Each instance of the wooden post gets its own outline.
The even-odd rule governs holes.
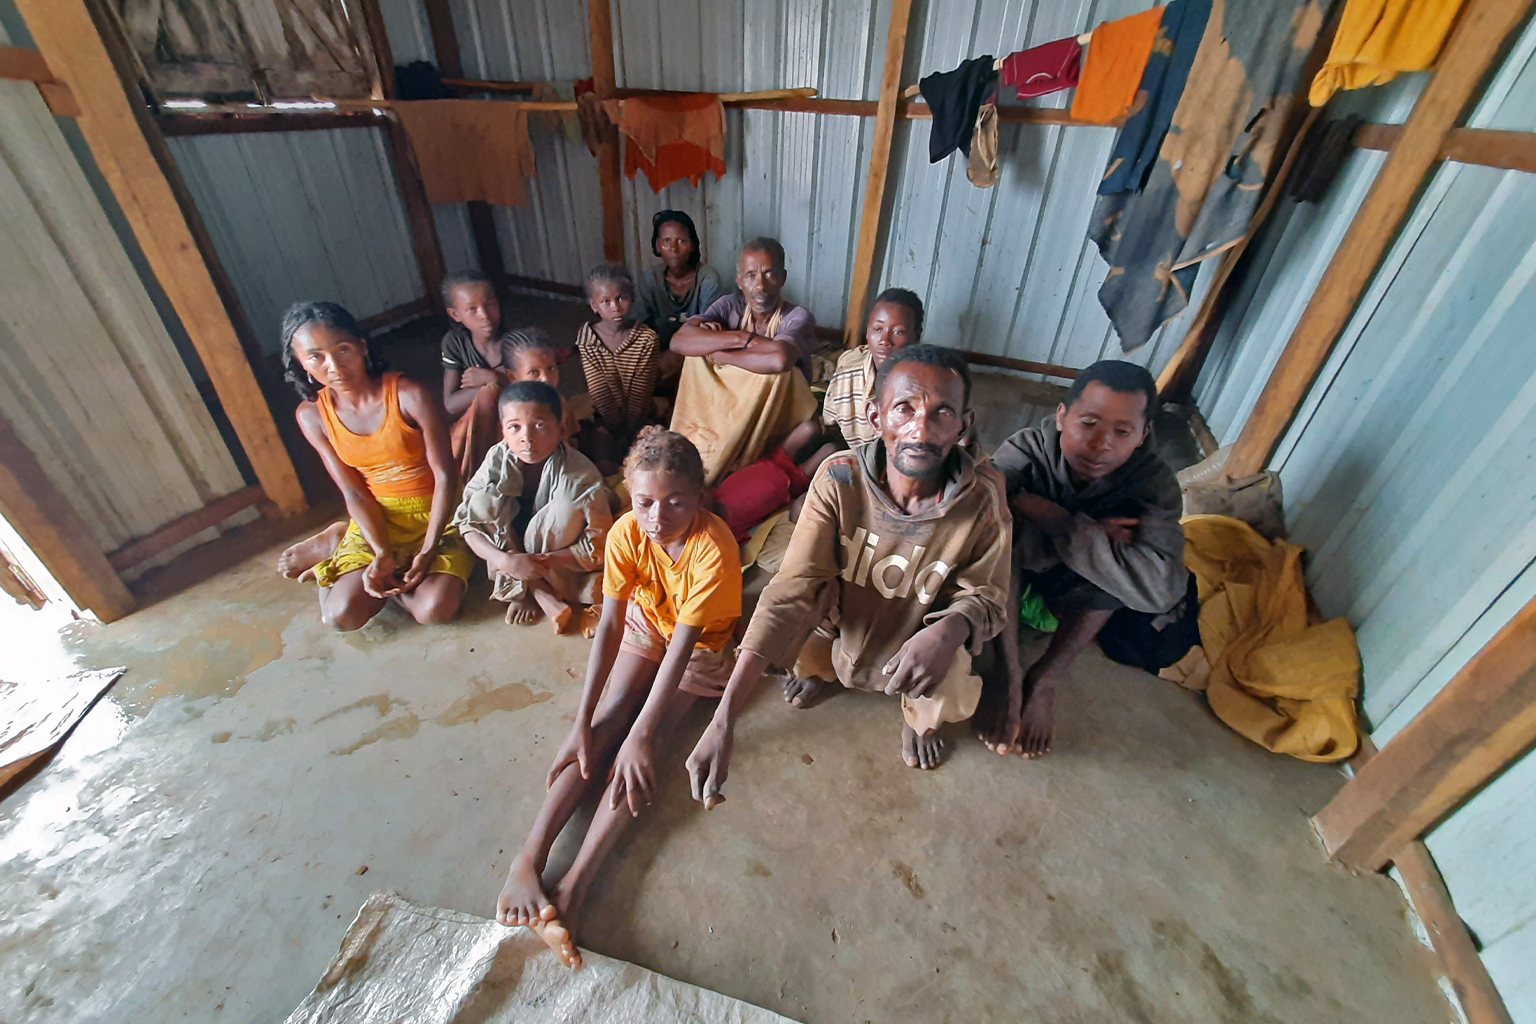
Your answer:
[[[1263,470],[1352,313],[1451,132],[1510,35],[1522,22],[1533,0],[1468,0],[1440,57],[1438,65],[1325,272],[1241,432],[1225,469],[1229,478],[1236,479]]]
[[[911,0],[894,0],[891,10],[880,90],[876,113],[876,123],[852,272],[852,278],[844,330],[844,340],[847,347],[855,347],[862,342],[865,308],[872,280],[876,275],[876,254],[881,228],[881,217],[890,165],[890,155],[898,105],[901,95],[901,78],[910,19]]]
[[[462,60],[449,0],[424,0],[439,73],[443,79],[463,78]],[[481,200],[471,200],[466,203],[471,229],[482,271],[498,285],[503,282],[506,274],[505,261],[496,230],[494,212],[489,203]],[[438,301],[434,290],[433,297],[434,304]],[[439,262],[443,256],[439,247]]]
[[[134,609],[136,602],[78,515],[51,483],[32,452],[17,437],[9,421],[0,416],[0,511],[78,606],[89,609],[106,623],[122,617]]]
[[[597,155],[600,180],[605,260],[624,263],[623,195],[622,197],[620,154],[617,140],[600,142]],[[595,97],[600,100],[612,98],[616,85],[610,0],[588,0],[589,26]],[[900,3],[910,0],[896,0]]]
[[[49,67],[69,85],[82,111],[78,122],[95,160],[122,209],[149,264],[195,346],[224,409],[268,498],[286,515],[308,507],[303,491],[189,220],[191,202],[155,122],[143,102],[126,57],[126,42],[114,36],[116,25],[96,22],[86,0],[20,0],[18,6]]]
[[[392,110],[386,110],[384,120],[392,167],[406,210],[427,300],[433,309],[439,308],[441,286],[446,273],[443,254],[430,203],[427,197],[416,158],[407,133]],[[378,69],[376,99],[394,99],[395,95],[392,51],[378,0],[364,0],[361,4],[362,17]]]
[[[1531,601],[1473,657],[1386,747],[1369,760],[1312,820],[1330,855],[1348,865],[1376,871],[1536,742],[1536,602]]]
[[[1464,923],[1456,912],[1450,895],[1428,849],[1423,842],[1416,840],[1409,843],[1393,857],[1415,911],[1424,925],[1432,946],[1449,980],[1469,1024],[1513,1024],[1507,1009],[1484,965]]]

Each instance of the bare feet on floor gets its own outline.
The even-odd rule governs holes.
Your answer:
[[[566,631],[575,616],[575,610],[568,604],[555,597],[553,593],[541,589],[534,592],[535,599],[539,607],[551,622],[556,635],[561,635]]]
[[[508,624],[523,625],[530,625],[538,621],[543,615],[542,611],[534,600],[529,596],[525,595],[508,603],[505,620]]]
[[[575,940],[577,907],[573,892],[563,878],[561,883],[557,885],[554,894],[555,916],[544,922],[535,925],[533,929],[560,958],[565,965],[573,969],[581,969],[582,959]]]
[[[504,925],[533,927],[537,922],[553,920],[556,913],[555,907],[544,894],[539,874],[527,860],[520,856],[510,866],[507,879],[497,899],[496,920]]]
[[[784,683],[784,699],[795,707],[803,709],[811,707],[826,695],[831,690],[831,684],[812,676],[793,676]]]
[[[1021,727],[1019,739],[1019,752],[1027,759],[1038,758],[1050,752],[1053,737],[1055,685],[1037,680],[1026,698],[1021,718]]]
[[[1001,696],[984,689],[982,698],[972,719],[972,728],[977,739],[990,750],[1001,755],[1020,752],[1018,741],[1020,730],[1017,718],[1009,715],[1006,696]]]
[[[595,637],[596,630],[601,618],[601,608],[597,605],[589,605],[582,608],[580,622],[580,631],[583,637],[591,640]]]
[[[937,730],[921,735],[904,723],[902,734],[902,759],[910,767],[930,770],[939,766],[944,760],[945,745]]]
[[[292,545],[283,551],[278,560],[278,570],[285,578],[302,579],[317,564],[333,554],[348,526],[344,521],[331,524],[325,529]]]

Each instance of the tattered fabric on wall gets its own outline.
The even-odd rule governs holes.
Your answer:
[[[536,174],[535,157],[528,131],[528,115],[520,103],[458,99],[396,102],[393,109],[410,137],[428,199],[435,204],[479,200],[506,206],[525,206],[528,202],[525,178]]]
[[[1186,308],[1200,261],[1223,252],[1245,235],[1258,204],[1284,128],[1299,98],[1300,76],[1324,19],[1324,10],[1316,0],[1214,0],[1182,97],[1143,190],[1100,197],[1089,233],[1111,267],[1098,295],[1127,352],[1144,344],[1159,326]]]
[[[339,0],[119,0],[121,15],[130,44],[146,70],[152,87],[163,96],[253,96],[262,100],[313,96],[339,98],[371,96],[380,76],[376,56],[356,7]]]

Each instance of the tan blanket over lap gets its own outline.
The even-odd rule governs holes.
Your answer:
[[[798,425],[816,413],[817,404],[803,373],[798,367],[776,374],[760,374],[737,367],[715,364],[705,357],[686,357],[678,388],[671,429],[689,438],[698,448],[703,459],[707,484],[711,486],[730,472],[756,461]]]
[[[286,1024],[466,1024],[552,1024],[575,1021],[640,1024],[794,1024],[789,1019],[732,998],[665,977],[634,965],[583,951],[583,969],[569,971],[531,931],[448,910],[413,905],[393,894],[374,894],[364,904],[343,939],[341,947],[312,992],[286,1020]]]
[[[1299,546],[1283,542],[1271,543],[1242,521],[1219,515],[1190,515],[1182,520],[1186,538],[1185,561],[1198,580],[1200,602],[1199,629],[1208,669],[1207,696],[1216,715],[1241,734],[1272,751],[1310,761],[1331,762],[1351,757],[1360,742],[1355,706],[1362,664],[1353,631],[1344,618],[1309,625]],[[1204,672],[1198,658],[1188,657],[1161,673],[1170,679]]]

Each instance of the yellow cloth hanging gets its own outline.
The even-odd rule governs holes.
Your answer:
[[[1352,756],[1360,742],[1355,707],[1360,675],[1360,656],[1352,629],[1344,618],[1310,625],[1300,562],[1301,547],[1284,542],[1270,543],[1243,521],[1219,515],[1184,516],[1186,563],[1197,578],[1200,602],[1199,627],[1205,659],[1193,654],[1161,673],[1191,686],[1208,669],[1204,684],[1213,712],[1233,729],[1272,751],[1311,761],[1332,762]]]
[[[1309,99],[1312,106],[1323,107],[1338,89],[1350,90],[1391,81],[1399,72],[1425,70],[1434,64],[1464,0],[1348,0],[1327,60],[1312,82]]]

